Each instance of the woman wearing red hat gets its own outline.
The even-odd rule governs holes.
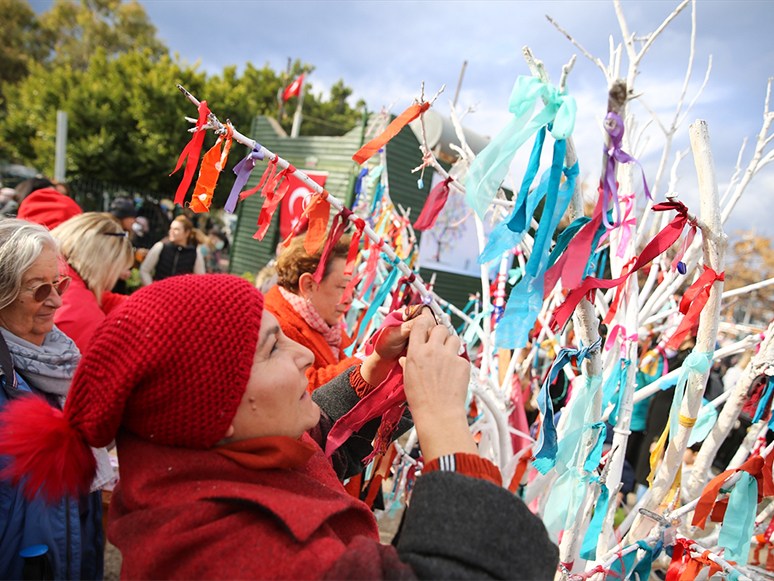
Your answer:
[[[274,317],[263,310],[263,295],[245,280],[223,275],[173,277],[140,290],[106,318],[79,367],[63,414],[50,414],[36,398],[21,398],[1,414],[0,453],[12,457],[8,475],[16,481],[41,480],[50,496],[81,489],[94,471],[89,448],[117,440],[121,477],[110,506],[108,537],[123,552],[122,577],[135,579],[502,578],[553,578],[558,553],[541,523],[520,500],[499,485],[499,470],[479,457],[467,423],[464,405],[470,371],[468,362],[456,356],[461,342],[423,315],[386,331],[369,358],[309,395],[305,373],[314,358],[309,350],[287,338]],[[363,394],[385,377],[408,343],[403,362],[406,394],[424,453],[425,467],[414,488],[398,547],[380,545],[375,520],[366,505],[346,493],[339,479],[359,471],[378,427],[373,422],[351,436],[329,461],[321,449],[332,423],[352,408]],[[48,438],[55,431],[59,436],[55,446]]]

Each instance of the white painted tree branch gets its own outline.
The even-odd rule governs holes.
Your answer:
[[[698,176],[702,217],[709,230],[703,237],[704,263],[718,273],[723,272],[727,239],[721,225],[717,181],[706,121],[698,121],[690,126],[691,144]],[[653,482],[653,496],[647,508],[654,511],[658,509],[671,487],[681,465],[691,428],[680,424],[674,438],[667,447],[666,454]],[[695,353],[713,352],[717,335],[723,282],[717,280],[712,286],[707,304],[701,312]],[[696,418],[701,405],[701,400],[709,373],[709,367],[704,374],[690,374],[679,415],[689,418]],[[650,526],[639,516],[626,537],[631,540],[643,537]]]

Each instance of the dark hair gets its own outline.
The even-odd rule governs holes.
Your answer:
[[[118,197],[111,201],[109,208],[109,213],[120,220],[127,218],[137,218],[137,213],[136,208],[133,200],[125,197]]]
[[[314,255],[310,256],[306,251],[304,247],[305,234],[293,239],[288,247],[282,250],[276,260],[276,269],[278,277],[278,283],[285,289],[294,293],[298,292],[298,282],[301,275],[305,273],[314,273],[318,266],[322,254],[323,244]],[[350,235],[344,235],[335,245],[327,262],[323,278],[328,277],[333,260],[337,258],[347,259],[351,239]]]
[[[15,188],[13,199],[19,204],[28,196],[33,192],[40,189],[48,188],[52,188],[53,186],[52,182],[45,178],[29,178],[19,183]]]

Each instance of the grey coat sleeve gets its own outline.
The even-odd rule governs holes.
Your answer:
[[[420,579],[519,579],[527,580],[553,579],[558,563],[558,548],[550,539],[540,519],[533,515],[522,501],[510,492],[487,481],[452,472],[434,471],[418,477],[405,518],[397,548],[401,561],[410,564]]]
[[[322,412],[320,424],[308,432],[324,450],[327,436],[336,421],[347,413],[361,400],[351,385],[349,379],[353,366],[326,384],[315,390],[312,394],[312,398],[320,407]],[[372,442],[376,435],[380,424],[380,418],[376,418],[368,423],[350,437],[345,443],[332,457],[334,468],[340,479],[349,478],[360,473],[365,467],[362,461],[373,451]],[[406,412],[394,435],[395,439],[411,428],[414,424]]]

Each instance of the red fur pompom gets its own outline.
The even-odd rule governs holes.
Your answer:
[[[73,495],[87,493],[96,471],[96,462],[92,451],[83,438],[70,424],[61,411],[52,407],[40,397],[31,396],[11,400],[0,413],[0,453],[7,464],[0,473],[0,477],[22,487],[23,494],[30,500],[40,494],[49,502],[55,503],[66,494]]]

